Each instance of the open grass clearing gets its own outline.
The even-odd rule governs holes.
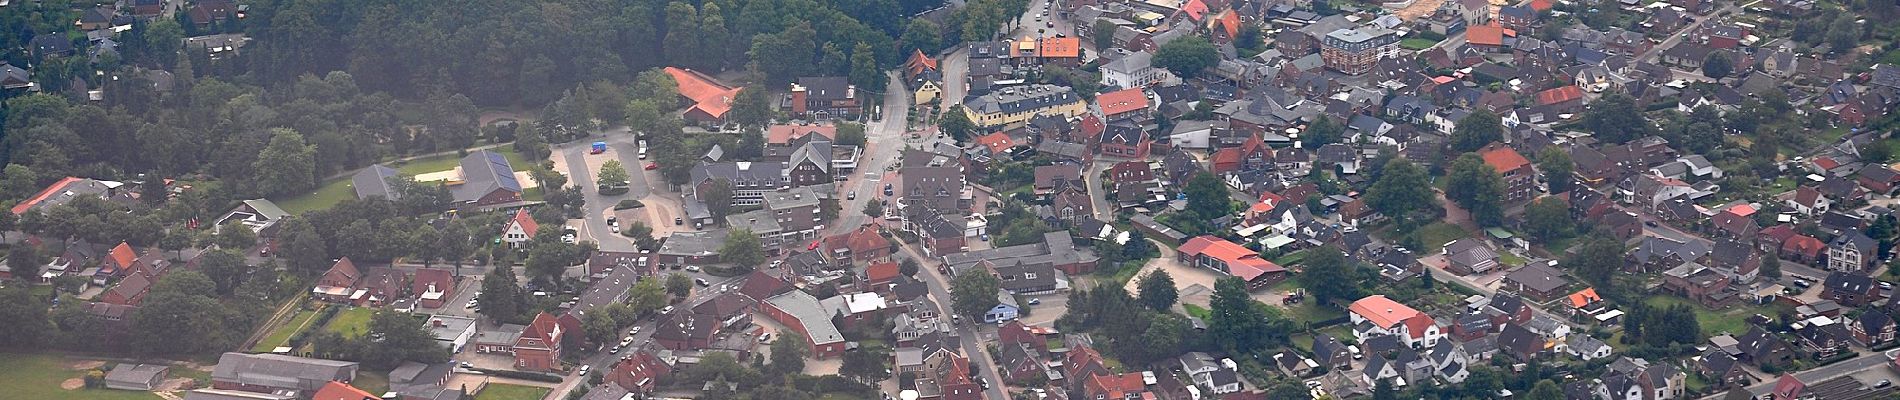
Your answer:
[[[371,318],[375,311],[369,308],[352,308],[337,313],[325,327],[326,331],[337,333],[347,337],[354,337],[366,332]]]
[[[475,400],[538,400],[543,398],[552,390],[547,388],[499,383],[489,383],[475,396]]]
[[[107,400],[146,400],[161,399],[155,393],[147,392],[101,389],[63,389],[61,384],[69,380],[82,379],[86,371],[70,368],[78,361],[51,355],[0,353],[0,393],[0,397],[23,399]]]
[[[259,341],[252,347],[252,351],[260,353],[269,352],[280,346],[287,346],[291,337],[307,328],[307,324],[317,315],[317,311],[309,310],[303,310],[296,314],[286,323],[273,329],[269,335]]]

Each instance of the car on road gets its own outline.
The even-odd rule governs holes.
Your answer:
[[[1032,305],[1037,305],[1041,304],[1041,301],[1037,298],[1031,297],[1033,298],[1028,299],[1027,304]]]
[[[773,336],[771,332],[765,332],[760,335],[759,340],[760,343],[763,344],[771,342],[771,339]]]
[[[655,170],[659,168],[659,166],[655,163],[649,163],[643,168],[646,170]]]
[[[700,272],[701,268],[697,266],[687,266],[683,268],[689,272]]]
[[[702,278],[694,278],[694,283],[701,287],[709,287],[711,283]]]
[[[847,200],[855,200],[856,196],[856,192],[854,191],[850,191],[847,195]]]
[[[783,264],[784,260],[780,258],[779,260],[775,260],[768,265],[768,269],[775,269],[779,267]]]
[[[664,314],[669,314],[674,310],[673,306],[669,305],[669,306],[664,307],[661,309],[661,313]]]
[[[584,364],[580,366],[578,376],[587,376],[591,369],[591,365],[586,365]]]
[[[684,225],[684,223],[682,218],[677,217],[674,219],[675,225]]]
[[[636,335],[640,332],[642,328],[638,326],[635,326],[630,330],[628,334],[631,336]]]
[[[1891,381],[1887,379],[1882,379],[1875,384],[1873,388],[1884,388],[1888,387],[1892,385]]]
[[[1046,25],[1047,28],[1055,28],[1055,24],[1054,21],[1049,21]]]

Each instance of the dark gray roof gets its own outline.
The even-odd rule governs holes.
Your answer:
[[[460,163],[464,183],[452,189],[453,198],[458,202],[469,202],[476,201],[498,189],[519,193],[523,190],[514,174],[514,170],[507,159],[499,153],[487,150],[479,150],[463,158]]]
[[[797,84],[805,88],[808,101],[830,101],[846,99],[851,95],[852,88],[847,77],[800,77]]]
[[[374,197],[379,197],[394,200],[400,195],[394,192],[388,183],[388,179],[399,176],[398,171],[381,164],[375,164],[357,172],[352,178],[352,185],[359,199],[368,199]]]
[[[980,113],[1016,113],[1082,101],[1070,88],[1052,85],[1036,84],[1005,89],[971,99],[967,102],[966,107]]]
[[[347,381],[354,380],[359,363],[353,362],[317,359],[273,354],[249,354],[229,352],[222,354],[211,376],[216,381],[275,388],[292,388],[304,390],[316,390],[328,382],[338,380]]]

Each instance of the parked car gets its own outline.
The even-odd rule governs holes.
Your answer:
[[[709,282],[702,278],[694,278],[694,283],[701,287],[708,287],[710,286]]]
[[[655,163],[648,163],[644,168],[644,170],[656,170],[660,167]]]
[[[763,344],[771,342],[773,336],[771,332],[761,333],[761,335],[759,338],[759,343]]]
[[[579,376],[585,376],[589,373],[591,369],[591,365],[582,364],[579,369]]]
[[[701,268],[697,266],[687,266],[683,268],[689,272],[700,272]]]

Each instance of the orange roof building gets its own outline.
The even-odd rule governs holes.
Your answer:
[[[992,154],[1002,154],[1011,147],[1015,145],[1011,137],[1005,132],[998,131],[990,134],[974,138],[974,142],[989,149]]]
[[[1535,172],[1530,161],[1515,150],[1508,146],[1494,142],[1482,148],[1478,151],[1481,158],[1502,177],[1506,184],[1506,191],[1503,199],[1506,203],[1531,199],[1535,188]]]
[[[1205,18],[1205,14],[1209,11],[1207,5],[1201,0],[1189,0],[1179,11],[1195,22],[1200,22]]]
[[[1480,150],[1480,155],[1487,165],[1500,172],[1516,170],[1530,165],[1528,159],[1524,157],[1513,149],[1507,146],[1492,144]]]
[[[1212,269],[1247,281],[1249,288],[1258,288],[1283,280],[1287,274],[1287,270],[1283,267],[1263,258],[1255,251],[1218,237],[1209,235],[1192,238],[1178,248],[1180,261],[1193,266]]]
[[[1355,324],[1363,321],[1370,322],[1373,326],[1381,328],[1391,328],[1405,320],[1421,313],[1417,310],[1381,295],[1374,295],[1363,298],[1352,303],[1349,307],[1352,319]]]
[[[766,138],[768,144],[784,145],[810,134],[817,134],[829,140],[834,140],[836,136],[836,125],[806,125],[782,124],[770,126],[766,129]]]
[[[1505,37],[1515,38],[1517,35],[1516,31],[1493,24],[1491,25],[1480,25],[1467,27],[1466,32],[1467,43],[1475,45],[1501,47],[1505,45]]]
[[[741,88],[728,86],[705,74],[692,70],[673,67],[667,67],[663,70],[676,81],[678,93],[693,103],[687,110],[685,115],[687,119],[702,122],[721,122]]]
[[[1104,116],[1112,120],[1124,116],[1129,116],[1149,108],[1149,101],[1143,89],[1136,87],[1097,95],[1096,101]]]
[[[1410,345],[1434,346],[1438,340],[1444,337],[1443,330],[1437,326],[1435,319],[1429,315],[1381,295],[1372,295],[1355,301],[1349,307],[1349,316],[1354,326],[1354,334],[1362,340],[1381,335],[1400,335]]]
[[[1226,34],[1219,39],[1230,41],[1238,37],[1239,29],[1241,29],[1241,22],[1237,14],[1233,9],[1223,11],[1215,18],[1209,21],[1211,31]]]
[[[1037,55],[1047,61],[1050,59],[1079,59],[1081,55],[1080,39],[1073,37],[1059,38],[1052,37],[1041,39],[1036,47]]]
[[[1546,90],[1539,92],[1535,95],[1537,104],[1546,106],[1576,101],[1583,99],[1583,92],[1580,87],[1573,85],[1565,86]]]
[[[1579,291],[1568,296],[1569,303],[1574,308],[1583,308],[1591,304],[1603,300],[1592,287]]]
[[[310,400],[380,400],[380,396],[374,395],[345,383],[335,381],[331,381],[319,389]]]
[[[939,71],[940,65],[938,60],[927,55],[917,48],[906,62],[904,67],[907,77],[914,79],[921,75]]]

